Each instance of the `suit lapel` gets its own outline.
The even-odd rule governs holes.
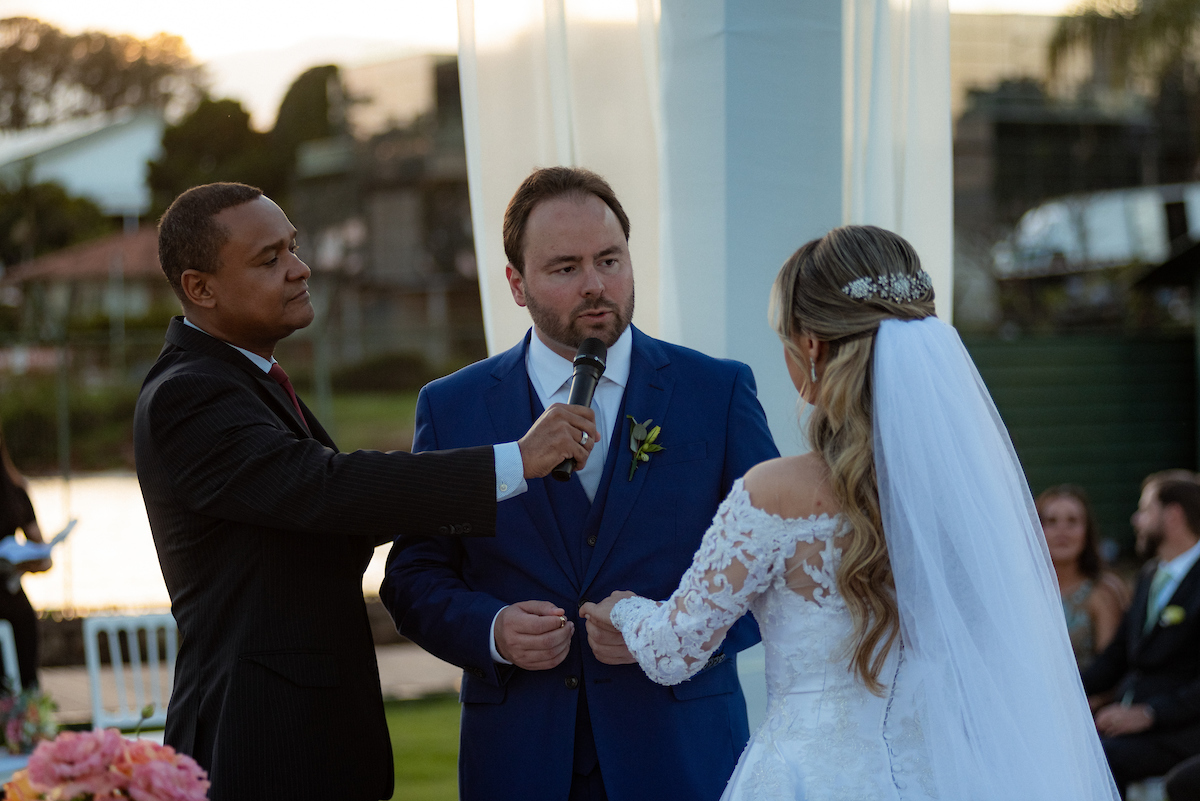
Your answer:
[[[257,366],[230,345],[184,323],[182,317],[172,318],[166,336],[166,341],[170,345],[224,361],[240,369],[255,381],[265,399],[271,404],[276,415],[282,420],[301,438],[307,438],[311,436],[297,412],[285,390]],[[313,430],[320,428],[323,437],[314,437],[326,445],[333,448],[332,441],[318,424]],[[302,403],[306,417],[312,422],[316,419]]]
[[[640,465],[630,481],[629,474],[633,454],[629,446],[631,423],[625,416],[615,426],[617,440],[616,457],[596,543],[582,587],[585,593],[617,541],[654,465],[653,459]],[[674,383],[667,368],[670,361],[658,343],[634,328],[630,372],[625,392],[624,413],[642,422],[653,420],[652,425],[663,425],[661,437],[664,447],[669,447],[670,430],[663,420],[670,401]]]
[[[1188,606],[1191,598],[1195,595],[1200,584],[1200,560],[1189,569],[1189,570],[1174,592],[1163,606],[1163,610],[1172,605]],[[1144,624],[1149,603],[1149,586],[1154,574],[1151,570],[1148,575],[1144,591],[1140,585],[1138,595],[1134,600],[1134,605],[1140,613],[1139,619]],[[1152,640],[1164,627],[1156,620],[1154,626],[1142,636],[1139,646],[1144,646]]]
[[[529,430],[532,405],[530,383],[525,365],[525,355],[529,340],[527,335],[523,343],[507,352],[491,372],[496,383],[485,391],[486,403],[494,431],[494,442],[501,443],[519,440]],[[575,587],[578,579],[559,529],[543,482],[552,478],[528,480],[528,491],[520,497],[505,503],[523,503],[529,518],[557,563]]]
[[[255,379],[273,403],[274,410],[282,420],[288,423],[290,428],[302,439],[312,436],[292,404],[291,399],[281,385],[255,365],[251,364],[250,368]],[[303,406],[307,418],[312,419],[312,414]]]

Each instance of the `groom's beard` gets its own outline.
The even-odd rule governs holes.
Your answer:
[[[1147,531],[1135,539],[1135,551],[1140,558],[1149,559],[1156,556],[1162,543],[1164,536],[1161,529]]]
[[[623,309],[611,300],[602,299],[583,302],[572,310],[566,320],[559,319],[553,312],[540,304],[533,295],[526,291],[526,306],[537,329],[548,338],[575,350],[584,340],[591,337],[599,338],[608,348],[613,346],[630,323],[635,305],[635,296],[631,289],[629,301]],[[594,309],[605,309],[613,312],[612,319],[601,327],[586,326],[580,318],[581,314]]]

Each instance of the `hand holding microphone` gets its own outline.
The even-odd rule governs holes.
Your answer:
[[[575,366],[569,398],[570,405],[554,404],[542,414],[519,442],[526,479],[542,477],[571,463],[560,480],[568,480],[570,472],[586,463],[588,455],[598,438],[594,411],[589,408],[595,388],[604,369],[606,346],[600,340],[592,338],[582,342],[574,362]]]
[[[588,338],[581,343],[573,363],[574,367],[571,386],[568,399],[568,405],[590,407],[598,383],[605,369],[607,349],[605,344],[597,338]],[[554,468],[551,474],[557,481],[568,481],[572,472],[576,469],[576,459],[567,458]],[[582,444],[586,447],[589,434],[584,431]],[[595,435],[591,435],[594,445]]]

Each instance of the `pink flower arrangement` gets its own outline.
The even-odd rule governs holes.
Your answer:
[[[55,740],[40,743],[32,755],[27,770],[19,771],[5,787],[6,798],[12,801],[54,801],[72,799],[87,801],[202,801],[207,798],[208,781],[205,773],[191,757],[176,753],[173,748],[144,740],[126,740],[115,728],[88,732],[63,732]]]

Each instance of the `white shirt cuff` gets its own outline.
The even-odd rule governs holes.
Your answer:
[[[489,635],[489,647],[491,656],[494,662],[507,665],[513,664],[500,655],[496,646],[495,635],[495,630],[496,620],[501,613],[507,606],[498,611],[492,622]]]
[[[493,445],[495,460],[496,486],[496,498],[498,502],[523,494],[528,487],[523,475],[524,469],[523,462],[518,442],[514,442]]]

